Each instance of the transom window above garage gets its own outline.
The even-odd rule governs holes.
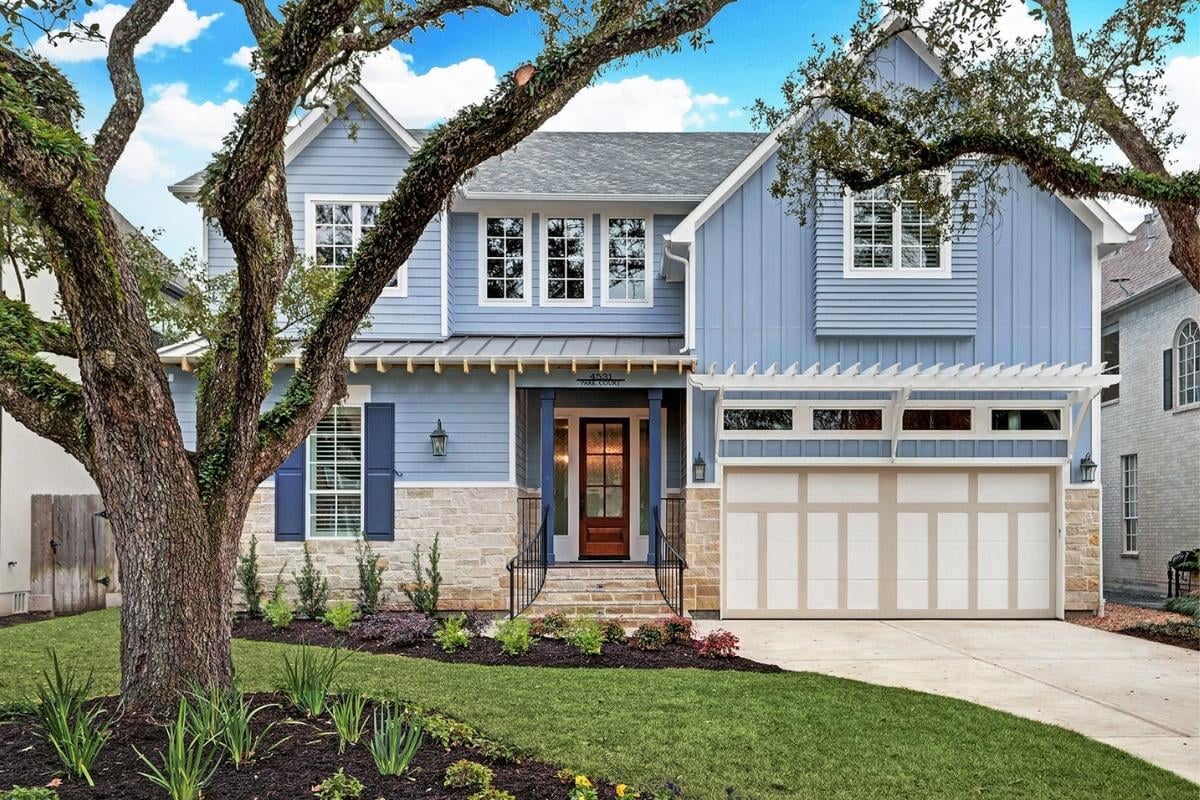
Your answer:
[[[998,432],[1008,431],[1012,432],[1025,431],[1062,431],[1062,413],[1061,409],[1035,408],[994,408],[991,412],[991,430]]]
[[[794,422],[794,410],[789,408],[735,408],[723,410],[723,423],[725,431],[792,431]]]
[[[831,431],[883,431],[883,410],[879,408],[813,408],[812,413],[812,428],[814,432]]]
[[[903,414],[903,431],[971,431],[973,423],[973,417],[971,408],[907,408]]]

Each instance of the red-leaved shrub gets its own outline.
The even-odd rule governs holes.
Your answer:
[[[739,648],[739,640],[737,636],[725,629],[716,629],[699,639],[694,645],[699,656],[707,658],[728,658],[736,656]]]
[[[691,643],[693,636],[693,620],[685,617],[676,615],[665,619],[661,624],[667,636],[668,641],[674,644],[686,645]]]
[[[650,651],[659,650],[669,640],[664,626],[659,620],[640,624],[628,640],[629,646],[637,650]]]

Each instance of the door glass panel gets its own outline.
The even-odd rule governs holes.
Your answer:
[[[605,505],[604,491],[602,487],[590,487],[587,489],[585,513],[588,517],[603,517],[605,513],[604,503]]]
[[[610,424],[605,426],[606,432],[606,452],[610,454],[622,454],[624,450],[623,433],[623,426],[618,424]]]
[[[606,483],[610,485],[620,485],[623,481],[623,462],[621,456],[609,456],[606,460]]]
[[[611,486],[606,489],[606,498],[605,502],[606,510],[606,516],[611,517],[619,517],[623,516],[623,490],[620,486],[612,487]]]
[[[623,517],[624,512],[626,474],[625,453],[625,426],[619,423],[587,422],[584,431],[585,463],[585,483],[584,514],[589,517]]]
[[[604,456],[598,456],[588,455],[586,459],[586,481],[588,486],[596,486],[604,484],[604,472],[605,460]]]
[[[569,531],[568,513],[569,445],[569,424],[567,419],[556,419],[554,429],[554,472],[553,476],[554,494],[554,535],[567,536]]]
[[[586,448],[588,453],[596,453],[603,452],[603,446],[604,426],[599,424],[588,424],[586,427]]]

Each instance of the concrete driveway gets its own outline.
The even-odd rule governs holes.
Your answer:
[[[1077,731],[1200,783],[1200,653],[1058,621],[802,621],[726,620],[697,622],[702,631],[724,626],[741,638],[743,656],[792,670],[813,672],[955,697]]]

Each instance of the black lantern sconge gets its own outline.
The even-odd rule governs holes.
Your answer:
[[[438,457],[444,457],[446,454],[446,446],[448,435],[442,426],[442,421],[438,419],[436,428],[430,435],[432,450],[432,455]]]
[[[698,452],[692,466],[693,472],[693,482],[698,483],[703,483],[706,479],[706,463],[699,452]]]
[[[1093,460],[1090,451],[1081,458],[1079,463],[1080,477],[1082,482],[1090,483],[1094,481],[1097,465]]]

